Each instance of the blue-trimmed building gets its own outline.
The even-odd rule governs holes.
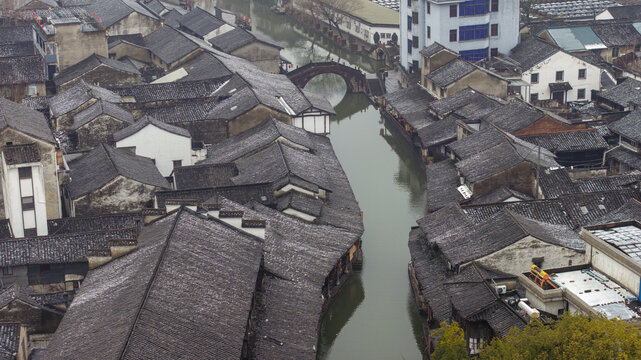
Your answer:
[[[454,51],[458,52],[464,60],[476,61],[497,53],[507,53],[519,43],[519,28],[520,4],[518,0],[401,0],[400,12],[401,32],[400,42],[401,46],[401,66],[408,72],[418,71],[420,67],[420,50],[425,47],[437,42]]]

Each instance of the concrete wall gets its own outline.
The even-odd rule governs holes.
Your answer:
[[[76,149],[80,151],[88,150],[92,149],[102,143],[109,143],[113,142],[113,134],[118,131],[130,125],[130,124],[114,118],[108,115],[103,114],[86,124],[76,130],[78,141]]]
[[[467,183],[475,196],[480,196],[488,193],[502,186],[510,188],[523,193],[531,195],[535,184],[535,178],[534,174],[535,169],[535,165],[526,161],[524,161],[507,170],[485,179],[476,182],[472,184]]]
[[[530,268],[533,263],[532,258],[543,258],[543,267],[550,268],[568,267],[570,261],[575,265],[585,264],[585,253],[563,247],[550,244],[537,239],[531,236],[528,236],[507,247],[492,254],[477,260],[481,265],[515,275],[518,275],[522,273],[529,272]]]
[[[463,89],[470,87],[485,94],[494,96],[505,99],[507,96],[507,81],[500,79],[481,70],[476,70],[449,86],[446,90],[446,97],[450,96]]]
[[[232,55],[245,59],[251,62],[263,71],[270,73],[278,73],[280,65],[280,48],[256,41],[232,52]]]
[[[121,140],[116,143],[116,147],[135,147],[135,151],[136,155],[147,157],[154,159],[157,168],[164,177],[170,176],[173,170],[173,160],[182,160],[182,166],[192,165],[191,148],[191,138],[186,137],[165,131],[150,124],[131,136]]]
[[[531,83],[531,73],[539,73],[539,79],[537,84],[531,84],[530,94],[538,93],[538,99],[541,100],[551,99],[552,94],[550,93],[549,83],[556,83],[556,71],[564,71],[564,75],[563,82],[568,82],[573,88],[567,92],[566,101],[577,101],[577,89],[585,89],[586,97],[580,100],[590,101],[591,90],[600,90],[600,83],[601,69],[582,60],[563,52],[558,52],[532,68],[522,73],[522,80]],[[586,79],[578,79],[578,69],[586,69]],[[530,102],[529,96],[525,101]]]
[[[119,176],[101,188],[73,201],[74,211],[74,216],[90,216],[108,213],[133,212],[142,210],[147,207],[147,202],[152,203],[153,195],[157,188],[156,187],[144,184]]]
[[[61,203],[57,173],[57,160],[54,145],[7,128],[0,133],[0,144],[4,144],[8,142],[13,142],[13,144],[20,144],[37,143],[40,151],[42,168],[44,180],[44,188],[45,194],[47,219],[61,218]]]
[[[104,87],[130,85],[141,84],[141,78],[140,74],[135,74],[118,70],[102,64],[94,69],[58,87],[58,92],[66,90],[82,80],[88,83]]]
[[[140,14],[136,12],[132,12],[131,14],[117,22],[108,28],[107,29],[107,35],[110,36],[130,34],[137,34],[139,33],[145,36],[151,33],[161,26],[160,20],[155,19]]]
[[[400,4],[401,27],[400,46],[401,65],[407,70],[412,61],[420,61],[419,50],[436,42],[456,52],[467,50],[490,48],[497,48],[500,53],[506,54],[519,43],[520,36],[519,31],[520,5],[519,1],[509,1],[503,0],[499,1],[499,11],[475,16],[458,16],[458,7],[456,17],[449,17],[449,6],[463,2],[463,0],[456,0],[439,3],[431,2],[429,15],[427,11],[426,0],[412,0],[412,8],[408,8],[408,2],[403,0]],[[483,39],[476,40],[449,42],[449,33],[450,29],[456,29],[459,36],[459,26],[478,25],[483,24],[498,24],[498,36],[494,36]],[[413,10],[419,14],[419,25],[412,24],[412,29],[408,31],[408,16],[412,16]],[[413,35],[419,38],[419,47],[408,52],[408,39],[412,39]],[[427,25],[431,26],[430,39],[427,38]]]
[[[112,58],[119,59],[128,56],[139,61],[147,63],[151,63],[151,55],[149,50],[144,48],[126,43],[121,43],[112,47],[108,49],[108,51]]]
[[[57,45],[57,53],[59,72],[85,59],[93,54],[97,54],[107,58],[108,54],[107,41],[105,31],[85,32],[81,31],[81,24],[55,25],[55,36],[54,40]]]

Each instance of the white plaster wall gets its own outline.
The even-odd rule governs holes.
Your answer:
[[[307,131],[314,133],[321,134],[330,134],[329,121],[329,116],[325,115],[311,115],[307,112],[304,117],[298,117],[294,118],[294,126],[302,128]]]
[[[192,165],[191,148],[191,139],[160,129],[153,125],[149,124],[138,132],[116,143],[116,147],[130,147],[135,146],[136,150],[136,155],[143,156],[155,159],[156,165],[162,175],[166,177],[170,176],[173,170],[173,160],[182,160],[182,166]]]
[[[290,208],[288,208],[283,211],[283,213],[294,216],[305,221],[310,222],[315,221],[316,217],[297,210]]]
[[[530,91],[531,94],[538,93],[538,99],[543,100],[550,99],[552,95],[549,88],[549,83],[556,83],[556,71],[564,71],[564,82],[568,82],[573,88],[567,92],[566,101],[577,101],[577,90],[581,88],[586,89],[586,96],[584,100],[589,101],[592,90],[600,90],[600,81],[601,69],[580,59],[563,52],[558,52],[522,74],[523,81],[531,82],[531,73],[539,73],[539,80],[537,84],[531,84]],[[586,68],[586,79],[578,79],[578,69]],[[526,101],[530,101],[529,96]]]
[[[213,38],[223,34],[234,29],[236,29],[232,26],[227,24],[223,24],[223,25],[211,32],[204,36],[204,40],[209,40]]]
[[[639,295],[641,278],[641,274],[635,272],[609,256],[600,250],[595,248],[588,244],[586,247],[586,252],[590,258],[588,259],[591,263],[593,267],[635,294],[638,298]]]
[[[7,216],[9,219],[14,237],[24,237],[24,226],[21,199],[22,196],[34,196],[35,219],[30,217],[28,211],[26,220],[28,225],[32,227],[34,220],[37,230],[37,234],[41,236],[48,235],[47,222],[46,199],[45,195],[42,168],[38,166],[32,168],[33,191],[30,186],[26,186],[21,190],[18,167],[14,167],[6,169],[7,176],[5,177],[6,181],[5,201],[5,208]],[[22,180],[26,185],[27,180]]]

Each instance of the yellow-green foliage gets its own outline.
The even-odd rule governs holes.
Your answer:
[[[504,339],[495,339],[480,355],[480,359],[485,360],[494,359],[527,360],[550,360],[554,359],[579,360],[641,359],[641,333],[638,328],[626,322],[615,320],[609,320],[603,317],[590,317],[583,315],[565,315],[549,326],[545,326],[538,320],[533,321],[522,330],[513,328]]]
[[[450,325],[444,322],[443,321],[440,328],[432,333],[432,338],[438,338],[435,351],[431,358],[435,360],[458,360],[467,358],[466,341],[464,338],[464,331],[459,327],[458,323],[454,322]]]

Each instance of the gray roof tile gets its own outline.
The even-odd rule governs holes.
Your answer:
[[[5,98],[0,98],[0,131],[10,128],[49,143],[55,143],[51,130],[43,114],[24,105],[15,103]]]

